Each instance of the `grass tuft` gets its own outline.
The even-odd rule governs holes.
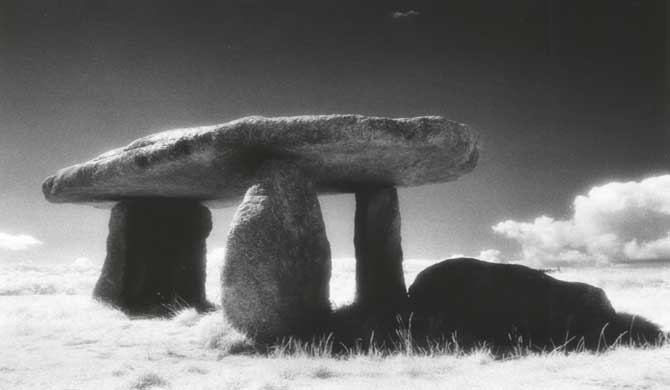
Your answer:
[[[317,358],[326,358],[335,357],[332,335],[330,335],[319,337],[306,341],[294,338],[287,338],[280,341],[277,345],[271,346],[268,350],[268,355],[275,358],[279,358],[295,356]]]
[[[334,377],[338,376],[333,370],[328,367],[322,365],[317,367],[312,371],[311,375],[313,378],[324,379],[334,378]]]
[[[198,374],[205,375],[209,373],[209,371],[208,369],[195,366],[191,366],[187,368],[187,372],[192,373]]]
[[[142,390],[154,388],[164,388],[168,387],[168,382],[164,379],[158,375],[154,373],[146,373],[139,376],[134,382],[131,386],[131,389]]]

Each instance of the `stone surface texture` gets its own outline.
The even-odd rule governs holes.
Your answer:
[[[172,306],[192,306],[203,310],[210,307],[205,297],[206,259],[206,239],[211,229],[211,215],[208,209],[197,202],[187,201],[151,199],[119,202],[112,210],[107,241],[107,256],[100,276],[94,290],[94,297],[132,314],[168,314]]]
[[[257,340],[268,341],[287,336],[309,335],[321,327],[330,312],[329,285],[331,268],[330,249],[314,184],[305,180],[303,172],[293,164],[279,161],[269,163],[260,169],[259,180],[249,188],[233,219],[228,238],[222,278],[222,304],[227,320],[236,328]]]
[[[96,202],[148,197],[184,198],[213,201],[212,206],[223,207],[235,205],[250,186],[257,180],[259,167],[270,159],[296,160],[305,174],[313,180],[318,192],[352,192],[372,184],[388,186],[414,186],[453,180],[475,168],[478,157],[476,133],[464,125],[437,116],[395,119],[352,115],[324,115],[270,118],[248,117],[220,125],[167,131],[138,139],[125,147],[110,151],[90,161],[60,170],[43,182],[44,197],[53,202]]]
[[[356,205],[354,239],[356,262],[356,303],[360,305],[378,307],[390,305],[404,305],[407,295],[402,264],[403,258],[401,243],[401,222],[397,192],[392,186],[384,188],[370,188],[356,192]]]
[[[452,333],[456,332],[459,342],[466,345],[484,341],[497,346],[512,346],[520,340],[526,344],[531,343],[536,346],[553,348],[569,341],[568,346],[577,347],[583,337],[586,348],[596,348],[599,342],[613,342],[616,336],[610,335],[609,340],[600,340],[602,329],[616,318],[616,313],[603,291],[599,288],[583,283],[560,281],[540,271],[519,265],[489,263],[473,259],[463,258],[443,261],[422,271],[409,289],[410,310],[414,313],[413,324],[417,339],[434,338],[450,338]]]

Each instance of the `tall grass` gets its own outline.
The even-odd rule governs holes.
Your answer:
[[[437,357],[447,356],[460,357],[473,354],[488,356],[496,360],[512,360],[533,355],[546,357],[575,354],[605,354],[620,348],[634,348],[649,349],[658,348],[668,343],[668,335],[664,335],[661,339],[651,342],[636,343],[631,337],[626,339],[627,331],[621,334],[611,343],[606,342],[604,335],[608,323],[602,328],[596,349],[588,349],[583,338],[578,339],[567,334],[562,344],[548,346],[538,346],[518,335],[510,334],[511,346],[500,349],[483,341],[470,346],[465,346],[460,342],[457,334],[446,335],[439,339],[415,340],[412,331],[412,316],[406,321],[400,316],[396,317],[397,326],[394,332],[394,336],[389,344],[375,342],[375,335],[372,331],[368,340],[348,345],[336,343],[332,333],[307,340],[287,337],[268,347],[256,347],[254,352],[274,358],[303,358],[334,359],[383,358],[396,356],[413,357]]]

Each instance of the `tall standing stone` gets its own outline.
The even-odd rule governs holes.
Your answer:
[[[206,301],[204,288],[206,273],[206,239],[211,229],[211,215],[209,209],[195,201],[158,199],[120,201],[112,208],[107,243],[107,256],[99,279],[94,290],[94,296],[98,299],[116,306],[130,314],[167,314],[173,305],[194,307],[206,310],[211,305]]]
[[[322,322],[330,312],[329,293],[329,283],[331,268],[330,249],[317,196],[312,182],[306,180],[303,173],[293,163],[273,162],[261,168],[258,182],[249,188],[234,217],[228,239],[222,278],[222,304],[227,319],[233,326],[259,341],[268,341],[287,336],[309,335],[322,326]]]
[[[403,257],[401,245],[401,224],[397,191],[392,186],[382,188],[370,188],[356,192],[356,203],[354,240],[356,259],[356,303],[365,306],[385,306],[404,303],[407,297],[402,265]]]

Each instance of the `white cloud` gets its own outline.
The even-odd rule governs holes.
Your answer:
[[[35,238],[29,235],[21,234],[17,235],[13,235],[4,233],[0,233],[0,249],[4,249],[14,251],[19,251],[28,249],[28,248],[42,244],[42,242]]]
[[[207,298],[212,302],[221,302],[221,284],[220,280],[223,266],[225,259],[225,247],[212,247],[213,248],[207,250],[206,261],[206,288]]]
[[[73,261],[71,265],[70,265],[72,269],[82,271],[86,271],[96,266],[93,263],[89,258],[85,257],[78,257]]]
[[[541,216],[530,222],[520,222],[512,220],[503,221],[493,226],[494,232],[519,242],[522,249],[521,255],[524,262],[547,264],[561,264],[623,262],[645,260],[670,260],[670,174],[646,179],[638,182],[614,182],[592,188],[586,195],[579,195],[574,199],[572,218],[564,220],[558,220],[545,216]]]
[[[486,261],[491,262],[500,263],[504,262],[501,257],[501,253],[499,250],[495,249],[485,249],[487,250],[482,250],[477,258]]]
[[[212,267],[218,269],[222,267],[225,257],[226,252],[225,247],[217,247],[212,250],[208,251],[206,256],[207,262],[208,267]]]
[[[471,256],[473,255],[467,255],[460,253],[456,253],[446,258],[448,259],[467,258],[474,258],[490,262],[501,263],[505,262],[501,257],[501,252],[496,249],[486,249],[480,251],[479,255]]]
[[[624,247],[624,253],[628,258],[633,260],[656,259],[670,259],[670,231],[667,236],[656,240],[640,243],[635,239],[627,243]]]
[[[405,11],[396,11],[391,14],[391,17],[396,20],[408,19],[416,17],[420,15],[420,12],[413,10],[409,10]]]
[[[208,251],[206,258],[207,260],[206,266],[207,274],[218,281],[222,270],[226,252],[224,247],[217,247],[212,250]]]

